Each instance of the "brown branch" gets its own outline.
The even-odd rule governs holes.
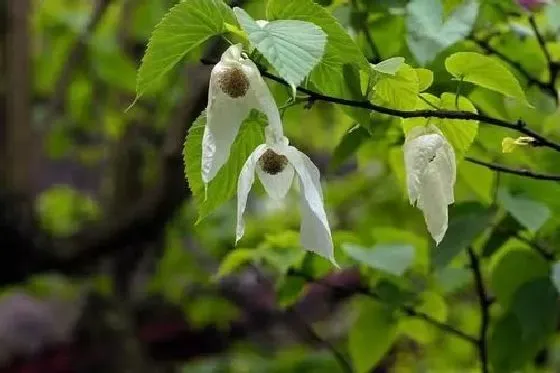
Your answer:
[[[443,110],[402,110],[394,109],[375,104],[368,101],[358,101],[324,95],[318,92],[298,86],[297,90],[310,96],[310,98],[316,101],[320,101],[329,102],[345,106],[361,108],[378,112],[379,113],[402,118],[433,118],[448,119],[471,120],[480,122],[499,127],[510,129],[534,138],[534,146],[541,146],[550,148],[556,151],[560,152],[560,144],[552,141],[540,134],[530,129],[523,121],[511,122],[481,114],[465,111]],[[267,78],[286,86],[290,86],[285,80],[263,70],[261,74]],[[208,60],[202,60],[209,64]]]
[[[458,110],[446,110],[442,109],[438,110],[429,109],[421,110],[403,110],[395,109],[375,104],[365,100],[361,101],[330,96],[302,87],[297,87],[297,91],[307,94],[310,101],[319,101],[328,102],[344,106],[351,107],[360,108],[391,116],[403,118],[428,118],[451,119],[475,121],[498,127],[514,130],[520,133],[534,138],[532,145],[539,147],[547,147],[560,153],[560,144],[553,141],[527,127],[527,124],[521,120],[512,122],[482,114]],[[289,88],[290,84],[283,79],[265,70],[261,70],[261,75]],[[201,58],[202,63],[212,65],[216,63],[213,59]]]
[[[332,290],[335,290],[347,296],[358,294],[364,295],[380,302],[385,302],[385,300],[374,290],[364,286],[360,283],[351,287],[328,283],[321,279],[316,279],[300,271],[291,269],[287,274],[304,279],[307,282],[325,286]],[[473,337],[458,329],[448,324],[446,324],[434,319],[430,316],[416,310],[413,307],[403,304],[396,307],[406,315],[412,317],[417,318],[426,322],[445,332],[455,336],[468,342],[476,344],[477,340]]]
[[[547,174],[535,172],[529,170],[521,169],[514,168],[499,164],[495,163],[487,162],[467,156],[465,158],[468,162],[486,167],[492,170],[516,175],[526,177],[532,178],[538,180],[560,181],[560,175]]]
[[[467,252],[469,257],[470,263],[474,278],[476,291],[479,299],[479,306],[481,314],[481,322],[478,341],[477,342],[477,346],[481,363],[482,373],[488,373],[490,370],[488,352],[488,333],[490,325],[490,308],[491,302],[485,288],[482,275],[482,271],[479,259],[472,247],[468,247]]]
[[[537,25],[534,15],[531,14],[528,18],[530,25],[534,32],[541,50],[542,50],[544,56],[548,66],[549,74],[549,84],[553,89],[554,93],[553,96],[556,97],[555,90],[555,81],[559,71],[558,66],[553,60],[551,55],[546,45],[546,42]]]

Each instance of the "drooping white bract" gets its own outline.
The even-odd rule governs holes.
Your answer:
[[[404,153],[407,181],[407,186],[410,203],[423,211],[428,230],[438,245],[445,235],[448,224],[448,205],[454,202],[453,188],[456,180],[456,170],[455,155],[452,147],[437,127],[430,125],[426,127],[415,127],[408,132],[404,147]]]
[[[243,217],[249,193],[255,178],[256,174],[270,197],[277,200],[284,198],[292,185],[296,174],[300,190],[301,224],[300,229],[301,243],[304,248],[328,259],[336,266],[333,251],[333,244],[329,225],[324,207],[323,198],[320,182],[320,173],[309,157],[292,146],[290,146],[287,138],[283,137],[277,141],[259,145],[248,158],[239,175],[237,195],[237,219],[236,242],[243,236],[245,226]]]
[[[201,166],[203,183],[208,184],[215,176],[228,159],[231,147],[242,123],[247,117],[252,109],[256,109],[264,113],[268,117],[267,137],[283,137],[282,125],[277,107],[273,97],[254,62],[242,55],[242,44],[231,45],[222,55],[221,60],[214,67],[211,73],[208,98],[207,119],[202,142],[202,162]]]

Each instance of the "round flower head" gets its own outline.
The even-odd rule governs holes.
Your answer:
[[[309,158],[294,147],[289,145],[287,138],[283,137],[276,141],[259,145],[248,158],[241,171],[238,182],[237,199],[237,225],[236,242],[244,235],[244,224],[243,217],[249,193],[255,178],[255,172],[270,197],[277,200],[284,198],[292,185],[296,174],[300,189],[301,224],[300,229],[301,243],[304,248],[328,259],[335,265],[331,233],[324,206],[320,182],[320,172]]]
[[[428,230],[438,245],[443,238],[448,227],[448,215],[447,206],[454,202],[453,188],[456,180],[456,168],[454,150],[437,127],[431,125],[427,127],[416,127],[409,131],[404,146],[404,152],[408,192],[410,203],[423,211]]]
[[[242,54],[241,44],[231,45],[222,55],[221,59],[212,70],[210,79],[207,112],[207,119],[202,142],[202,180],[207,185],[215,176],[228,159],[231,147],[242,123],[247,117],[252,109],[256,109],[264,113],[268,117],[267,137],[282,137],[282,127],[278,110],[273,97],[266,84],[262,78],[256,65]]]

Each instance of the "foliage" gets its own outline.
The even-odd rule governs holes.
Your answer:
[[[237,9],[222,0],[141,0],[128,15],[128,39],[135,48],[123,48],[119,37],[127,2],[115,0],[90,34],[84,37],[92,5],[87,1],[42,1],[32,23],[38,53],[50,52],[49,58],[34,57],[34,94],[39,98],[57,94],[57,82],[75,40],[86,50],[87,62],[79,62],[63,101],[64,113],[44,127],[44,146],[52,162],[73,161],[82,167],[102,170],[92,193],[79,185],[53,186],[41,192],[35,203],[41,225],[52,239],[67,239],[57,256],[72,255],[74,235],[90,224],[112,222],[127,203],[143,213],[145,190],[180,196],[147,211],[166,224],[154,235],[149,224],[133,232],[150,236],[133,247],[159,247],[149,270],[131,263],[132,271],[145,271],[139,297],[158,295],[178,308],[191,329],[218,332],[222,339],[212,340],[214,356],[180,363],[184,372],[372,372],[376,371],[507,372],[557,372],[560,277],[560,165],[557,158],[560,152],[560,46],[559,1],[535,7],[509,0],[401,0],[397,1],[341,0],[261,0],[236,2]],[[213,65],[229,43],[239,43],[258,66],[277,103],[289,143],[308,155],[320,171],[324,201],[339,269],[320,256],[303,251],[300,242],[300,189],[296,186],[280,201],[271,200],[258,181],[247,205],[245,236],[235,245],[237,179],[248,157],[265,139],[266,121],[261,113],[252,111],[240,128],[225,165],[205,189],[201,176],[202,141],[207,112],[177,117],[177,113],[196,107],[196,93],[185,84],[201,77],[183,73],[185,66]],[[435,126],[455,151],[457,173],[446,223],[447,233],[438,246],[428,234],[422,211],[409,204],[403,143],[413,128]],[[53,280],[37,276],[27,281],[28,290],[41,294],[60,291]],[[257,345],[246,335],[271,327],[282,327],[297,337],[267,336]],[[101,270],[82,282],[64,282],[64,288],[99,285],[109,275]],[[168,168],[178,168],[186,175],[183,185],[157,189],[174,179]],[[182,143],[182,156],[166,153],[172,142]],[[49,109],[38,104],[33,113],[39,118],[49,117]],[[103,286],[104,293],[115,296],[117,279],[111,277],[111,286]],[[175,122],[188,127],[187,132],[170,129]],[[523,145],[501,147],[512,143],[523,136]],[[75,275],[73,268],[62,267],[63,274]],[[120,241],[115,251],[130,249]],[[134,85],[133,63],[139,62]],[[316,295],[331,290],[326,300]],[[123,111],[135,97],[133,108]]]

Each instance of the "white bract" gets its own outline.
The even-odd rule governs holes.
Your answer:
[[[456,172],[455,155],[452,147],[437,127],[430,125],[426,127],[415,127],[408,132],[404,147],[404,153],[407,181],[407,186],[410,203],[423,211],[428,230],[438,245],[444,237],[448,224],[448,205],[454,202],[453,188],[456,180]]]
[[[239,176],[237,195],[237,219],[236,242],[243,236],[245,227],[243,216],[250,191],[256,174],[270,197],[277,200],[285,197],[293,182],[295,175],[299,183],[300,193],[301,223],[300,232],[302,246],[306,249],[326,258],[336,265],[333,252],[333,245],[331,233],[324,206],[320,182],[320,172],[310,159],[294,147],[289,145],[287,138],[283,137],[277,141],[259,145],[249,157],[243,167]]]
[[[210,79],[207,112],[207,123],[205,127],[202,143],[202,180],[206,186],[215,176],[228,159],[231,147],[242,123],[247,117],[252,109],[256,109],[264,113],[268,117],[267,137],[274,138],[283,136],[282,125],[277,107],[273,97],[254,62],[242,55],[242,44],[231,45],[222,55],[221,59],[212,70]]]

